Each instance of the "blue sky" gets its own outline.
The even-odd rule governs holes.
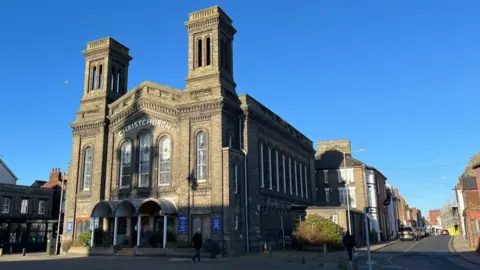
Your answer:
[[[2,1],[0,8],[0,49],[3,53],[0,68],[2,87],[0,94],[0,155],[19,178],[19,184],[29,184],[36,179],[47,179],[51,168],[59,167],[66,172],[71,152],[71,130],[69,125],[74,119],[83,90],[84,59],[81,53],[87,42],[110,35],[129,47],[134,58],[129,69],[129,89],[145,80],[149,80],[184,89],[187,70],[187,36],[184,24],[189,12],[218,4],[228,13],[238,31],[234,45],[234,66],[238,92],[252,95],[296,127],[313,141],[348,138],[352,141],[353,149],[364,148],[369,150],[353,155],[381,170],[412,206],[418,207],[424,211],[441,206],[453,193],[451,189],[471,156],[479,151],[478,100],[480,96],[480,39],[478,34],[480,1],[472,1],[289,1],[140,1],[129,3],[118,1]],[[60,84],[69,79],[69,85]]]

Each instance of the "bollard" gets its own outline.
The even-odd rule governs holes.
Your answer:
[[[302,264],[306,264],[305,254],[302,254],[301,263]]]
[[[269,257],[271,258],[272,256],[272,245],[270,242],[268,246]]]
[[[22,248],[22,256],[25,256],[26,254],[26,248]]]
[[[0,257],[3,256],[3,248],[0,248]]]

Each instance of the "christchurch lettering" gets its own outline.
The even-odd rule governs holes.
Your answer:
[[[136,121],[124,127],[119,133],[120,136],[123,136],[128,132],[141,127],[148,126],[157,126],[166,130],[170,130],[173,126],[169,123],[161,120],[153,119],[146,119],[142,120]]]

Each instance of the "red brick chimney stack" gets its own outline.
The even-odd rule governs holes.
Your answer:
[[[61,175],[60,168],[53,168],[51,173],[50,174],[49,178],[49,182],[54,182],[61,181]]]

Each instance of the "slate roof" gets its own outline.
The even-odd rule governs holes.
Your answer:
[[[32,183],[31,187],[42,187],[46,182],[47,184],[47,181],[41,180],[35,180],[34,183]]]
[[[329,150],[315,157],[315,169],[318,170],[329,169],[327,170],[334,169],[338,169],[343,168],[344,162],[343,153],[337,150]],[[358,167],[364,165],[368,169],[376,171],[386,179],[386,176],[382,174],[379,170],[372,166],[366,165],[365,163],[354,158],[348,153],[345,155],[346,159],[346,168]]]
[[[343,153],[337,150],[330,150],[325,152],[324,152],[316,157],[315,162],[315,169],[336,169],[343,168],[344,164]],[[354,158],[349,154],[346,154],[346,166],[350,168],[353,167],[362,166],[364,163]]]
[[[15,180],[18,180],[18,176],[17,178],[16,176],[8,167],[0,157],[0,166],[3,166],[11,175]]]

